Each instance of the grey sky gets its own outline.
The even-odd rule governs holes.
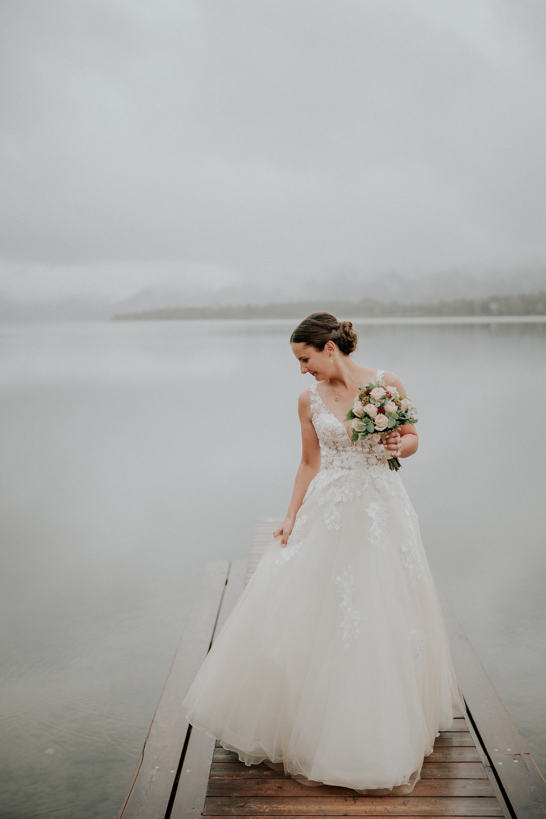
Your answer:
[[[45,299],[76,295],[121,300],[144,288],[197,292],[236,287],[243,282],[297,296],[342,274],[372,281],[392,272],[405,275],[498,270],[517,279],[519,269],[546,270],[546,4],[539,0],[143,0],[6,0],[0,6],[0,169],[0,289],[8,299]]]

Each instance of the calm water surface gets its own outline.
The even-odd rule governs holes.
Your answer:
[[[285,514],[299,457],[298,393],[311,382],[300,375],[287,340],[295,322],[160,322],[5,326],[0,329],[0,359],[2,488],[0,506],[2,565],[0,576],[1,677],[0,812],[2,819],[116,817],[207,560],[247,556],[254,519]],[[492,324],[358,324],[360,342],[356,362],[398,372],[420,411],[420,452],[404,463],[402,475],[420,517],[423,538],[437,583],[451,602],[538,764],[546,770],[546,659],[544,649],[546,558],[544,484],[545,439],[540,424],[546,400],[546,325],[538,323]]]

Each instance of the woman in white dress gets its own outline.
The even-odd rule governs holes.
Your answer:
[[[375,794],[409,793],[419,778],[424,757],[431,753],[438,731],[450,729],[454,704],[463,704],[451,661],[448,639],[437,595],[421,541],[417,517],[398,474],[388,468],[387,457],[406,458],[417,451],[418,435],[411,424],[389,434],[385,448],[376,434],[352,444],[346,415],[362,383],[378,380],[407,394],[397,375],[357,365],[350,357],[358,340],[350,322],[340,322],[328,313],[315,313],[303,321],[291,335],[291,345],[302,372],[311,374],[316,381],[298,398],[302,434],[302,457],[286,518],[265,551],[254,574],[209,653],[182,705],[190,723],[207,731],[248,765],[266,761],[305,784],[329,784]]]

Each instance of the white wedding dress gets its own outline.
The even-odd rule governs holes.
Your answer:
[[[410,793],[418,779],[424,757],[432,752],[437,731],[450,729],[454,704],[463,705],[451,661],[448,639],[439,602],[421,541],[417,517],[398,473],[389,469],[385,452],[376,435],[352,445],[345,426],[325,407],[314,383],[310,388],[312,419],[320,444],[322,466],[307,491],[286,548],[281,547],[279,538],[272,540],[202,666],[182,705],[190,723],[219,739],[225,748],[235,751],[246,764],[276,763],[299,782],[343,786],[367,793]]]

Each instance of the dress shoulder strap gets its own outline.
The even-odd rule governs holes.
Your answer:
[[[375,381],[381,381],[379,382],[383,383],[384,370],[377,370],[376,377]]]
[[[315,382],[309,387],[310,403],[311,410],[313,417],[320,409],[321,405],[321,401],[320,397],[318,393],[317,383]]]

